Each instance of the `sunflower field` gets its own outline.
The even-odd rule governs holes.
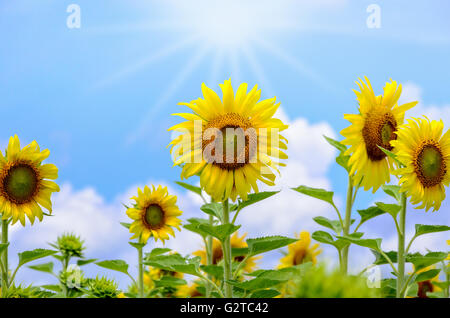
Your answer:
[[[325,229],[311,233],[303,231],[291,237],[273,236],[246,238],[239,222],[239,214],[248,206],[277,195],[278,191],[259,191],[258,183],[274,186],[284,162],[289,141],[281,133],[289,127],[274,116],[280,104],[274,98],[261,100],[261,91],[256,86],[249,90],[246,83],[242,83],[235,92],[229,79],[220,85],[222,97],[202,83],[203,96],[190,102],[180,104],[188,107],[190,112],[172,114],[186,120],[168,129],[179,132],[169,145],[175,166],[180,166],[180,181],[198,175],[200,186],[178,181],[178,185],[200,196],[204,202],[196,218],[190,218],[183,224],[179,217],[183,214],[177,204],[177,197],[169,193],[166,186],[152,185],[138,188],[130,206],[123,205],[130,222],[121,224],[131,233],[129,245],[137,251],[138,275],[134,278],[128,271],[129,264],[122,260],[84,259],[84,241],[74,233],[61,234],[49,247],[19,253],[19,262],[12,267],[8,260],[9,246],[13,244],[8,237],[9,226],[19,222],[24,228],[42,221],[52,213],[52,193],[60,190],[57,184],[58,168],[53,164],[42,162],[50,156],[49,149],[41,150],[36,140],[22,148],[17,134],[10,138],[7,148],[0,156],[0,204],[2,213],[1,270],[1,294],[3,298],[61,297],[68,298],[184,298],[205,297],[209,298],[336,297],[449,297],[450,275],[449,253],[445,251],[430,251],[424,254],[410,252],[411,246],[424,235],[450,230],[450,226],[415,224],[415,235],[406,240],[407,201],[419,209],[438,211],[450,181],[450,130],[444,131],[444,122],[422,118],[408,118],[405,113],[418,103],[414,101],[398,105],[403,86],[394,81],[387,82],[381,95],[376,95],[368,79],[357,81],[358,113],[343,115],[351,124],[340,132],[344,138],[340,141],[324,136],[327,142],[340,152],[335,161],[348,173],[348,188],[344,212],[339,210],[333,200],[333,192],[304,185],[294,187],[290,190],[326,202],[336,211],[336,220],[317,215],[313,220]],[[390,214],[398,234],[398,250],[383,251],[381,238],[367,237],[359,228],[382,214]],[[151,247],[153,242],[177,239],[175,230],[192,232],[201,237],[205,248],[184,256],[168,248]],[[24,286],[15,282],[16,273],[26,264],[45,257],[47,262],[28,265],[31,269],[53,275],[52,284]],[[359,218],[352,219],[352,209],[357,199],[358,190],[375,192],[380,189],[395,199],[395,203],[378,202],[364,210],[358,210]],[[349,251],[352,244],[372,250],[375,256],[375,262],[357,275],[350,274]],[[106,276],[86,277],[80,267],[89,263],[130,276],[129,289],[119,290],[117,283]],[[383,278],[378,287],[370,287],[364,274],[372,266],[389,265],[393,276]],[[264,253],[281,248],[287,249],[275,269],[258,269],[257,263]],[[319,261],[321,251],[320,244],[335,246],[338,268],[330,269]],[[405,272],[405,263],[413,264],[413,272]],[[61,271],[54,271],[54,261],[61,262]],[[76,260],[77,267],[70,266],[72,260]],[[390,184],[391,176],[397,180]]]
[[[0,303],[5,307],[25,298],[40,299],[23,302],[67,303],[112,302],[161,306],[164,312],[205,312],[211,315],[226,303],[260,311],[264,301],[270,312],[291,304],[302,315],[302,305],[312,301],[318,314],[325,307],[322,299],[355,298],[408,302],[412,299],[450,300],[450,201],[447,197],[450,183],[450,1],[270,0],[59,0],[0,0]]]

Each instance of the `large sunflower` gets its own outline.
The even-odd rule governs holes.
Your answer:
[[[430,208],[437,211],[445,197],[445,192],[444,185],[448,186],[450,182],[450,130],[442,135],[444,125],[442,121],[431,121],[426,118],[414,118],[413,120],[409,119],[397,132],[398,139],[391,142],[398,159],[406,166],[396,169],[393,173],[400,176],[399,184],[401,185],[401,191],[406,193],[411,199],[412,204],[421,204],[418,209],[426,208],[427,212]]]
[[[278,166],[284,165],[278,159],[287,159],[287,155],[281,149],[287,149],[287,140],[278,133],[288,127],[282,121],[273,117],[279,106],[275,98],[259,101],[261,93],[256,86],[247,94],[247,83],[240,84],[235,96],[230,80],[226,80],[224,84],[220,85],[223,95],[223,100],[213,91],[202,83],[202,89],[204,99],[200,98],[189,103],[179,103],[189,107],[194,113],[185,113],[173,114],[188,120],[168,129],[182,133],[170,143],[175,165],[184,165],[181,174],[182,179],[196,175],[200,175],[200,186],[218,202],[231,198],[234,202],[238,195],[245,200],[252,187],[258,193],[257,179],[268,185],[274,185],[275,176],[272,169],[278,170]]]
[[[352,123],[350,126],[342,130],[341,133],[345,138],[342,143],[351,147],[345,153],[351,156],[348,163],[351,167],[350,175],[355,173],[355,180],[361,183],[365,190],[372,188],[374,192],[382,185],[390,181],[390,169],[393,163],[391,158],[386,156],[379,146],[392,151],[390,141],[396,139],[396,133],[398,126],[403,123],[405,111],[415,106],[418,102],[412,102],[398,106],[398,101],[401,94],[402,87],[394,81],[386,83],[384,90],[384,95],[375,96],[373,89],[367,77],[365,77],[367,84],[360,79],[357,83],[361,90],[361,92],[354,90],[359,104],[359,114],[345,114],[344,118]]]
[[[218,239],[214,239],[213,241],[212,254],[213,252],[212,263],[213,265],[217,265],[223,258],[223,252],[221,244]],[[244,248],[249,247],[245,241],[246,233],[240,237],[236,231],[231,237],[230,242],[231,248]],[[257,256],[247,258],[247,259],[243,267],[243,272],[247,273],[251,273],[255,270],[257,266],[256,261],[262,257]],[[200,256],[202,264],[207,264],[207,260],[206,251],[204,249],[193,252],[194,256]],[[237,256],[233,258],[235,262],[242,262],[245,258],[242,256]]]
[[[42,207],[46,209],[51,213],[52,209],[51,194],[59,191],[59,186],[54,182],[45,179],[56,179],[58,176],[58,170],[56,166],[52,164],[42,164],[42,161],[46,159],[51,152],[47,149],[41,151],[36,141],[32,142],[21,150],[19,138],[16,134],[15,136],[10,138],[5,157],[0,153],[0,211],[4,220],[12,217],[13,224],[19,220],[22,225],[25,226],[25,216],[27,216],[32,225],[36,217],[42,222],[43,216]]]
[[[310,233],[306,231],[303,231],[299,234],[295,236],[299,238],[298,242],[293,243],[288,246],[288,253],[284,257],[280,259],[280,263],[278,266],[279,269],[299,265],[306,262],[312,262],[313,264],[317,264],[317,256],[323,251],[319,249],[319,245],[320,244],[316,243],[311,246],[311,240]]]
[[[180,230],[181,221],[176,217],[182,214],[176,205],[177,197],[168,193],[167,187],[163,187],[159,185],[157,189],[152,185],[152,190],[146,185],[143,192],[139,187],[137,196],[130,198],[136,202],[133,207],[127,209],[126,213],[134,221],[129,228],[130,232],[135,234],[130,239],[138,238],[141,242],[146,243],[151,235],[156,241],[159,239],[163,242],[169,238],[169,234],[175,236],[172,226]]]

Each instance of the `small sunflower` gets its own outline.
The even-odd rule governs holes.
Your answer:
[[[138,187],[138,196],[130,198],[136,202],[133,207],[127,209],[126,214],[135,221],[130,225],[130,232],[135,234],[130,239],[139,238],[141,242],[146,243],[151,235],[157,241],[159,238],[163,243],[169,238],[169,234],[175,236],[172,226],[180,230],[181,220],[176,218],[182,214],[176,205],[177,197],[168,193],[167,187],[163,187],[159,185],[157,189],[152,185],[152,190],[146,185],[143,191]]]
[[[54,182],[45,179],[56,179],[58,176],[58,170],[56,166],[52,164],[41,164],[49,156],[50,152],[48,149],[41,151],[36,141],[32,142],[21,150],[19,138],[16,134],[15,136],[10,138],[5,157],[0,153],[0,209],[3,213],[2,219],[7,219],[12,217],[13,224],[19,221],[25,227],[25,215],[33,225],[36,216],[41,222],[43,218],[43,212],[41,206],[46,209],[51,213],[52,209],[51,194],[59,191],[59,186]]]
[[[428,280],[424,281],[418,282],[418,288],[417,297],[420,298],[428,298],[427,293],[438,292],[442,290],[441,288],[434,284],[434,282],[440,282],[439,278],[439,274],[436,275],[436,276]],[[428,271],[432,269],[436,269],[436,266],[432,265],[419,270],[416,274],[419,274]]]
[[[434,211],[439,209],[441,204],[445,197],[445,191],[444,186],[448,186],[450,182],[450,175],[449,171],[450,163],[450,130],[442,135],[444,125],[442,121],[431,121],[426,118],[416,118],[409,120],[397,131],[397,140],[393,140],[391,143],[395,149],[396,156],[405,166],[397,169],[392,173],[401,176],[399,182],[402,191],[411,197],[411,204],[422,204],[416,208],[420,209],[425,208],[427,212],[432,207]]]
[[[397,139],[396,131],[399,125],[403,123],[405,112],[409,109],[415,106],[418,102],[412,102],[398,106],[398,102],[402,89],[401,85],[397,85],[397,82],[393,81],[386,83],[384,90],[384,95],[375,96],[374,92],[369,80],[365,77],[367,84],[361,80],[357,83],[361,90],[361,92],[354,90],[359,104],[359,114],[345,114],[344,118],[352,123],[350,126],[342,130],[341,133],[345,138],[342,143],[351,147],[346,151],[346,155],[350,155],[349,164],[351,167],[350,175],[355,174],[355,180],[361,183],[365,190],[372,188],[374,193],[381,186],[390,181],[390,169],[393,163],[392,159],[385,154],[379,147],[379,146],[389,150],[393,149],[389,141]]]
[[[213,253],[212,264],[215,265],[219,264],[223,257],[223,252],[221,244],[219,240],[215,239],[213,241],[213,245],[212,249]],[[249,247],[245,241],[246,233],[240,237],[238,236],[238,232],[235,232],[231,237],[230,242],[231,248],[244,248]],[[247,273],[251,273],[255,270],[257,266],[256,261],[260,259],[260,256],[255,256],[247,259],[243,268],[243,272]],[[207,260],[206,251],[204,249],[193,252],[194,256],[200,256],[202,264],[206,264]],[[241,262],[244,260],[244,256],[238,256],[233,258],[235,262]]]
[[[231,198],[234,202],[238,195],[245,200],[252,189],[258,193],[257,179],[268,185],[274,185],[275,175],[272,169],[279,171],[277,166],[285,166],[278,159],[287,159],[287,155],[282,151],[287,149],[287,141],[279,132],[289,127],[280,120],[273,117],[280,105],[275,98],[259,101],[261,93],[256,86],[247,94],[247,83],[241,84],[235,95],[231,84],[231,80],[227,80],[221,87],[223,95],[223,100],[212,90],[202,83],[202,90],[204,99],[200,98],[189,103],[179,103],[190,108],[194,113],[184,113],[172,114],[188,120],[168,129],[182,133],[171,142],[171,152],[174,156],[174,165],[182,165],[181,179],[188,178],[194,175],[199,175],[201,187],[218,202]]]
[[[317,256],[323,251],[319,249],[319,244],[316,243],[311,246],[311,240],[310,233],[306,231],[302,231],[301,233],[296,235],[300,240],[288,246],[288,253],[284,257],[280,259],[280,264],[278,265],[278,269],[299,265],[306,262],[311,262],[316,265],[317,261]]]
[[[191,283],[193,284],[187,285],[183,285],[178,287],[176,292],[175,295],[178,298],[196,298],[203,297],[203,294],[199,291],[198,287],[201,287],[195,282]]]

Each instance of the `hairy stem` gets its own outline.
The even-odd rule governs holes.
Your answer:
[[[3,252],[2,254],[1,261],[3,265],[2,282],[2,298],[6,298],[8,288],[9,284],[8,277],[8,247],[6,247]],[[9,221],[5,219],[1,219],[2,227],[2,241],[1,239],[2,244],[8,244],[8,229]]]
[[[138,276],[138,281],[139,297],[142,298],[144,297],[144,281],[143,277],[144,272],[143,267],[143,251],[142,247],[141,247],[137,249],[138,251],[138,267],[139,265],[138,271],[139,269]]]
[[[406,196],[403,192],[401,195],[401,208],[399,218],[398,241],[398,263],[397,286],[397,292],[396,294],[397,298],[403,298],[403,291],[402,293],[404,281],[405,267],[405,238],[406,204]]]
[[[232,298],[232,286],[227,282],[232,279],[231,275],[232,275],[231,271],[232,269],[231,249],[230,234],[222,243],[224,270],[224,280],[225,298]],[[229,219],[229,208],[228,199],[223,201],[223,224],[229,224],[230,220]]]
[[[344,236],[345,236],[349,235],[351,222],[351,214],[353,202],[354,201],[353,194],[353,183],[352,176],[349,176],[347,194],[346,210],[345,215],[343,231]],[[344,247],[342,251],[342,258],[340,266],[341,267],[341,271],[343,274],[347,274],[348,270],[348,259],[349,247],[351,246],[347,245],[349,246]]]

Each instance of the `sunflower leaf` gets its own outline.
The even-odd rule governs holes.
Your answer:
[[[337,220],[331,220],[327,218],[322,216],[317,216],[319,217],[314,217],[313,220],[317,223],[332,230],[336,233],[338,234],[341,232],[342,228],[339,221]]]
[[[381,244],[382,240],[381,238],[373,239],[364,239],[358,238],[351,236],[337,236],[337,238],[341,239],[346,240],[354,244],[372,249],[373,250],[380,251],[381,249]]]
[[[34,270],[35,270],[48,273],[53,274],[53,269],[54,265],[53,262],[50,262],[41,264],[27,266],[30,268]]]
[[[406,166],[403,163],[398,160],[397,155],[390,151],[380,146],[378,146],[379,149],[383,151],[386,155],[393,159],[399,166]]]
[[[381,202],[376,202],[375,205],[383,211],[389,214],[390,214],[395,220],[397,216],[401,209],[401,206],[397,204],[389,204]]]
[[[384,192],[394,198],[400,203],[401,201],[400,186],[396,185],[383,185],[382,188]]]
[[[442,252],[430,252],[425,255],[422,255],[418,253],[410,255],[407,259],[409,262],[413,263],[415,270],[418,271],[424,268],[437,263],[446,259],[448,255],[448,253]]]
[[[197,186],[196,186],[186,183],[178,181],[175,182],[175,183],[188,190],[197,194],[201,196],[202,192],[201,188]]]
[[[323,136],[330,145],[331,145],[341,152],[345,152],[347,149],[347,147],[340,142],[324,135]]]
[[[19,262],[18,267],[35,260],[43,258],[57,253],[57,251],[45,249],[34,249],[36,250],[26,251],[18,254],[19,258]]]
[[[101,267],[112,270],[124,273],[125,274],[129,275],[128,270],[129,265],[124,261],[122,260],[107,260],[103,261],[97,262],[95,264]]]
[[[239,201],[238,208],[240,210],[248,206],[263,200],[272,196],[280,192],[278,191],[265,191],[267,192],[263,192],[253,193],[249,194],[247,200],[240,202]]]
[[[160,255],[165,254],[171,251],[171,249],[169,248],[153,248],[151,252],[146,255],[147,260]]]
[[[86,265],[94,262],[98,260],[96,259],[80,259],[77,261],[77,265],[80,266]]]
[[[121,225],[128,229],[130,228],[131,224],[132,223],[120,222]]]
[[[220,241],[224,241],[227,237],[235,232],[241,227],[240,225],[228,224],[218,225],[202,224],[198,224],[198,229],[216,238]]]
[[[200,265],[200,269],[206,273],[219,280],[223,280],[223,275],[224,271],[223,266],[213,265]]]
[[[0,243],[0,254],[9,246],[9,242],[7,243]]]
[[[346,155],[343,154],[345,153],[340,153],[336,158],[336,163],[343,167],[348,173],[350,172],[350,168],[348,162],[350,158],[350,156]]]
[[[439,274],[441,270],[439,269],[431,269],[429,270],[424,272],[418,273],[415,279],[415,281],[416,283],[432,279],[438,275],[440,275]]]
[[[449,231],[450,229],[450,227],[445,225],[430,225],[416,224],[415,227],[415,237],[426,234],[431,233]]]
[[[180,278],[169,276],[163,276],[160,280],[156,280],[155,282],[155,286],[156,288],[163,287],[176,287],[180,286],[185,285],[187,284],[186,280]]]
[[[292,190],[294,190],[298,192],[315,198],[329,203],[333,206],[335,206],[333,201],[333,197],[334,193],[330,191],[325,191],[327,190],[317,188],[313,188],[301,185],[296,188],[292,188]]]
[[[214,202],[213,203],[209,203],[202,205],[200,209],[207,214],[211,215],[219,219],[220,220],[222,220],[223,216],[223,211],[222,206],[220,203]]]
[[[250,295],[250,298],[273,298],[279,295],[281,293],[274,289],[264,289],[262,290],[258,290],[254,292]]]
[[[360,225],[371,219],[382,214],[387,213],[379,207],[377,206],[372,206],[374,207],[370,207],[364,210],[357,210],[357,211],[361,218],[360,221]]]
[[[294,239],[286,237],[280,236],[269,236],[265,237],[250,239],[246,240],[248,247],[250,255],[255,255],[263,253],[283,247],[298,241],[298,239]]]

